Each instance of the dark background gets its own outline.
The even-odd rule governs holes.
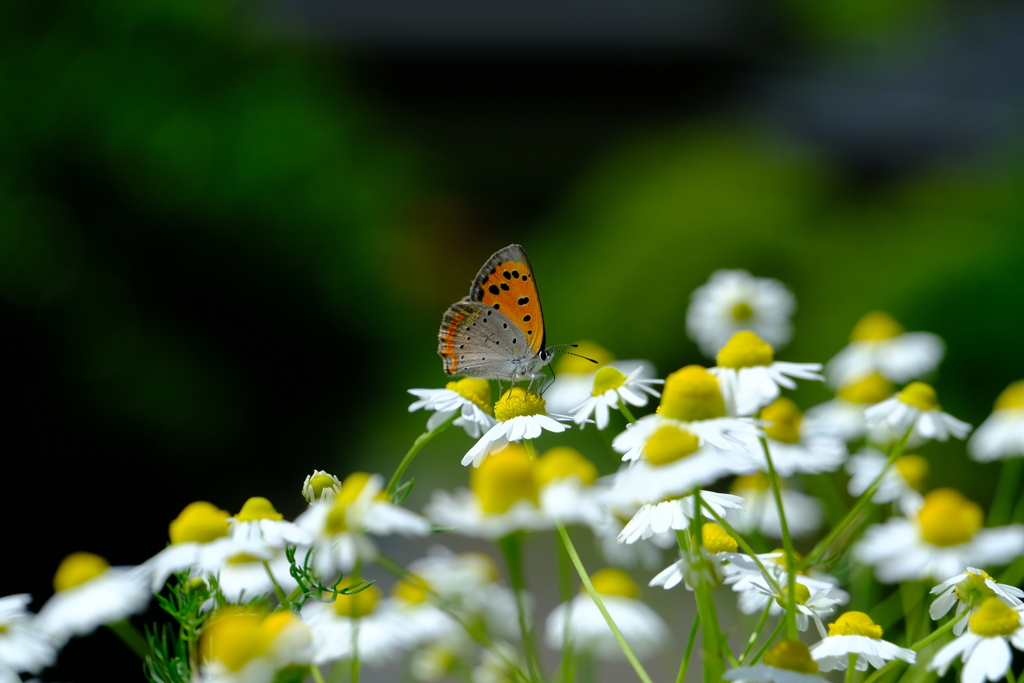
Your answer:
[[[406,413],[407,388],[443,385],[435,335],[441,315],[491,252],[513,241],[525,245],[539,275],[551,343],[594,339],[621,357],[649,357],[663,374],[702,358],[683,332],[689,293],[719,267],[740,267],[785,281],[797,295],[796,336],[781,359],[824,362],[844,344],[855,321],[868,310],[888,309],[910,329],[934,330],[950,347],[935,382],[946,410],[978,425],[1003,387],[1023,375],[1024,156],[1020,138],[1024,72],[1024,12],[1010,2],[649,0],[486,2],[463,0],[236,4],[227,0],[99,1],[7,4],[0,12],[0,290],[2,505],[7,552],[2,593],[32,592],[36,610],[51,593],[52,572],[67,553],[89,549],[117,564],[138,564],[164,547],[168,522],[192,500],[208,500],[235,513],[249,495],[267,495],[288,518],[302,510],[301,483],[314,468],[391,472],[425,420]],[[100,665],[110,679],[138,677],[138,665],[108,633],[71,643],[45,680],[71,680]],[[464,485],[465,436],[445,433],[414,466],[416,510],[434,487]],[[933,486],[954,484],[986,504],[996,466],[966,466],[962,443],[929,446]],[[814,386],[797,394],[804,408],[829,396]],[[595,455],[604,474],[615,467],[611,456]]]

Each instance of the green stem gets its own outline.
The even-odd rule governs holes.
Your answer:
[[[785,594],[787,631],[790,639],[795,640],[799,639],[796,616],[796,594],[795,590],[796,560],[793,544],[785,514],[781,493],[781,481],[775,469],[770,453],[766,438],[760,437],[760,441],[765,457],[768,469],[769,480],[778,511],[786,560],[785,567],[787,571],[787,589]]]
[[[270,579],[276,596],[282,606],[286,606],[288,598],[274,576],[267,561],[263,561],[262,563],[268,576]]]
[[[881,483],[885,475],[891,467],[902,454],[913,428],[912,426],[898,442],[894,444],[886,464],[865,492],[861,496],[840,523],[831,530],[798,565],[797,569],[802,570],[813,564],[846,529],[850,524],[870,502]]]
[[[920,650],[938,638],[952,630],[958,619],[952,618],[941,627],[919,641],[909,647],[916,652]],[[894,659],[868,676],[862,683],[874,683],[882,676],[892,670],[897,666],[904,663],[902,660]]]
[[[536,450],[532,439],[523,439],[523,443],[529,455],[532,462],[536,464],[538,458]]]
[[[711,515],[716,521],[737,543],[744,551],[757,565],[766,579],[777,594],[782,594],[782,589],[774,579],[758,556],[756,552],[731,525],[712,508],[707,503],[703,503],[703,510]]]
[[[752,650],[765,625],[770,613],[773,601],[769,600],[762,612],[758,622],[754,630],[750,636],[747,644],[738,661],[741,666]]]
[[[593,585],[577,553],[565,528],[561,523],[557,521],[556,526],[566,549],[586,589],[612,631],[615,638],[626,657],[642,682],[646,683],[652,683],[651,679],[631,649],[618,628]]]
[[[523,571],[521,533],[515,532],[502,538],[499,542],[504,552],[509,572],[511,586],[515,595],[520,630],[525,657],[534,680],[543,681],[539,660],[539,652],[534,637],[533,630],[530,626],[525,602],[526,592],[525,576]]]
[[[1007,670],[1006,677],[1007,683],[1016,683],[1016,680],[1011,667]]]
[[[689,635],[677,678],[675,683],[684,683],[686,672],[691,658],[695,643],[696,638],[700,624],[699,618],[695,616]]]
[[[781,619],[779,623],[775,628],[766,641],[762,645],[752,658],[748,666],[752,666],[757,663],[772,644],[779,636],[786,625],[786,619]]]
[[[620,411],[630,424],[635,423],[636,419],[633,415],[631,411],[627,408],[625,403],[620,396],[619,403],[619,409]]]
[[[858,659],[858,655],[850,652],[848,655],[849,660],[845,678],[845,683],[854,683],[854,681],[856,670],[856,664]]]
[[[445,421],[433,429],[420,435],[415,441],[398,466],[389,483],[385,491],[386,497],[390,498],[397,486],[403,474],[423,447],[438,434],[446,429],[460,416],[461,412],[457,410]]]
[[[314,679],[315,683],[325,683],[325,680],[319,666],[311,665],[310,668],[310,673]]]
[[[560,592],[560,600],[565,606],[565,619],[562,637],[563,653],[561,668],[561,678],[564,683],[572,683],[575,676],[573,668],[573,655],[571,627],[571,617],[573,593],[571,561],[563,545],[558,543],[556,549],[558,561]]]
[[[120,621],[114,622],[107,625],[136,655],[145,660],[147,656],[151,655],[151,651],[148,643],[145,637],[139,632],[135,626],[126,619]]]
[[[995,495],[989,515],[988,526],[992,527],[1004,525],[1011,519],[1011,512],[1024,468],[1024,458],[1020,457],[1004,459]]]
[[[687,557],[696,562],[697,585],[693,586],[701,626],[703,658],[703,676],[705,683],[718,683],[725,670],[725,664],[722,645],[723,638],[718,623],[711,589],[703,576],[703,564],[705,560],[700,550],[701,528],[701,503],[699,491],[695,489],[693,493],[695,500],[694,509],[696,513],[691,519],[689,531],[677,530],[677,541]]]

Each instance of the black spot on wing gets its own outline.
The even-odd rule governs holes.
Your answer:
[[[529,303],[530,299],[528,296],[523,296],[525,297],[520,297],[517,301],[517,302],[520,306],[525,305]]]

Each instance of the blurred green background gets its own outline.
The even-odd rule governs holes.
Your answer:
[[[40,605],[59,559],[76,549],[99,552],[116,564],[137,564],[164,546],[167,523],[190,501],[203,498],[235,512],[250,495],[266,495],[289,517],[302,510],[301,480],[314,469],[391,471],[426,420],[406,412],[408,388],[444,385],[435,339],[440,318],[492,251],[514,241],[526,246],[540,281],[550,343],[595,340],[621,358],[649,358],[663,374],[702,358],[683,332],[689,294],[719,267],[782,279],[797,296],[796,336],[780,359],[823,362],[844,345],[855,321],[868,310],[887,309],[909,329],[934,331],[948,342],[948,356],[933,379],[946,410],[977,425],[1008,382],[1024,377],[1024,152],[1020,134],[1024,13],[1003,3],[809,2],[626,5],[610,0],[584,22],[555,21],[552,7],[524,6],[520,23],[462,14],[453,0],[421,28],[400,25],[401,13],[319,3],[240,5],[224,0],[6,4],[0,14],[0,339],[3,347],[2,498],[9,544],[22,558],[4,567],[3,593],[31,591]],[[469,444],[463,434],[447,433],[410,470],[418,484],[409,502],[418,509],[434,486],[463,485],[468,477],[456,462]],[[933,486],[955,484],[983,503],[990,497],[995,466],[966,466],[961,443],[931,446]],[[73,642],[54,675],[66,677],[99,646]],[[609,473],[615,462],[592,432],[595,460]],[[823,387],[798,392],[803,408],[829,397]],[[566,1],[566,17],[587,9]]]

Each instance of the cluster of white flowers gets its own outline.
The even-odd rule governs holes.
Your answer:
[[[580,349],[601,362],[596,371],[570,357],[546,395],[515,385],[492,404],[489,381],[463,378],[440,389],[413,389],[411,411],[428,410],[427,437],[454,424],[474,440],[465,450],[469,487],[434,491],[421,515],[402,506],[404,461],[388,485],[380,475],[356,472],[342,479],[318,469],[302,485],[307,507],[290,522],[265,498],[250,498],[235,515],[204,501],[190,503],[170,525],[168,547],[136,567],[113,567],[96,555],[76,552],[59,565],[54,594],[33,616],[27,594],[0,598],[0,682],[44,670],[67,641],[107,624],[119,632],[163,590],[177,595],[173,615],[191,635],[193,680],[269,683],[286,671],[321,676],[320,667],[385,664],[406,655],[415,680],[539,681],[538,641],[565,654],[564,668],[604,659],[649,657],[674,640],[666,621],[642,596],[682,586],[695,597],[704,632],[705,664],[726,680],[820,683],[823,671],[892,667],[898,661],[943,673],[960,657],[963,683],[993,681],[1008,675],[1013,647],[1024,650],[1024,592],[1013,584],[1024,578],[1024,526],[1005,523],[1017,494],[1017,481],[1000,482],[1004,518],[986,528],[983,508],[953,488],[928,489],[929,459],[906,450],[969,435],[970,426],[941,410],[935,389],[921,380],[942,359],[944,344],[931,333],[908,333],[887,313],[869,313],[854,326],[850,344],[826,364],[776,361],[775,351],[790,340],[794,298],[780,282],[723,270],[693,294],[686,329],[715,366],[687,365],[660,380],[648,361],[618,361],[591,343]],[[841,611],[852,599],[842,583],[853,571],[825,572],[834,565],[869,572],[882,584],[936,580],[929,615],[943,622],[931,637],[950,639],[920,663],[927,640],[883,641],[882,612]],[[542,636],[531,626],[541,607],[524,586],[523,537],[556,530],[587,589],[573,597],[570,576],[561,574],[561,603],[546,612]],[[997,399],[995,411],[968,442],[971,456],[978,461],[1005,460],[1011,473],[1024,455],[1024,382],[1015,382]],[[383,555],[374,536],[422,538],[439,531],[495,543],[505,552],[510,586],[503,584],[492,555],[434,547],[404,568]],[[534,440],[591,426],[618,432],[605,440],[622,464],[606,476],[581,451],[561,444],[536,453]],[[739,613],[760,616],[746,652],[735,658],[718,627],[713,590],[732,595]],[[565,527],[588,528],[607,567],[586,573]],[[798,381],[828,381],[836,397],[804,412],[788,396]],[[389,597],[365,578],[382,569],[396,575]],[[1002,584],[984,570],[1012,563],[1014,579]],[[752,649],[771,619],[778,620],[776,635]],[[657,409],[636,419],[631,412],[654,401]],[[797,541],[810,547],[805,558],[793,549]],[[627,570],[647,572],[640,586]]]

